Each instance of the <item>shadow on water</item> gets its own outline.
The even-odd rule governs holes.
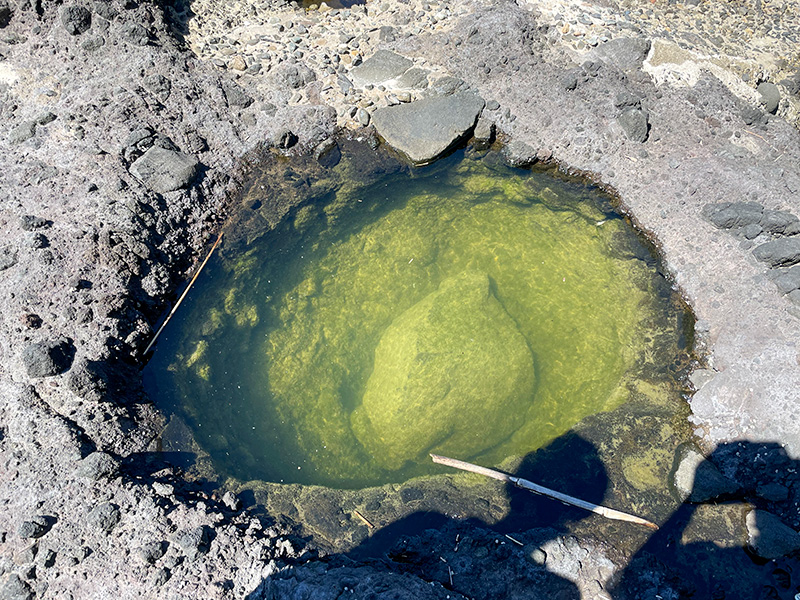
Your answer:
[[[800,497],[799,461],[791,459],[778,443],[756,444],[745,441],[721,445],[696,471],[692,493],[636,554],[612,590],[613,597],[619,600],[631,600],[640,598],[762,599],[794,600],[800,596],[800,536],[795,531],[800,523],[798,504]]]
[[[505,490],[511,504],[507,517],[492,527],[478,520],[461,520],[440,512],[417,512],[380,530],[351,552],[327,557],[315,565],[293,568],[266,580],[249,598],[295,598],[301,589],[308,597],[328,597],[333,590],[346,588],[351,598],[510,598],[570,600],[585,597],[625,600],[649,598],[665,600],[695,599],[792,600],[800,595],[800,535],[796,534],[800,490],[797,473],[800,461],[791,460],[779,445],[740,442],[722,445],[696,470],[691,494],[635,553],[616,547],[615,558],[627,557],[630,565],[614,575],[606,558],[596,551],[614,552],[613,545],[646,538],[637,525],[623,523],[604,530],[602,518],[511,486]],[[516,475],[601,505],[611,482],[593,444],[570,432],[525,458]],[[579,538],[570,533],[578,523],[583,532],[596,530],[599,542]],[[761,537],[748,543],[748,523]],[[616,535],[604,536],[603,531],[616,531]],[[414,587],[421,580],[427,587]]]

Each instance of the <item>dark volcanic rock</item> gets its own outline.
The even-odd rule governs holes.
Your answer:
[[[228,81],[223,81],[222,86],[223,91],[227,104],[230,106],[241,108],[245,108],[249,106],[254,102],[253,98],[246,94],[239,85],[234,82]]]
[[[647,140],[649,129],[649,125],[647,112],[638,108],[629,108],[621,113],[617,119],[618,122],[625,132],[627,137],[632,141],[642,143]]]
[[[776,113],[780,100],[780,92],[778,88],[775,84],[767,82],[763,82],[758,85],[757,90],[760,95],[761,102],[765,111],[772,114]]]
[[[13,13],[7,2],[3,1],[0,4],[0,28],[6,27],[10,22]]]
[[[148,188],[158,193],[165,193],[188,187],[189,184],[196,175],[199,162],[195,157],[176,151],[154,146],[148,150],[130,166],[130,172],[139,179]]]
[[[107,533],[111,531],[121,519],[121,514],[119,508],[113,504],[107,502],[97,506],[91,510],[87,518],[88,524],[93,527]]]
[[[181,531],[176,535],[175,541],[190,561],[193,561],[208,552],[210,542],[207,527],[200,526],[195,528]]]
[[[91,26],[91,14],[89,10],[82,6],[76,5],[69,5],[62,8],[61,13],[61,20],[64,27],[70,35],[79,35],[89,30]]]
[[[42,516],[37,516],[25,521],[18,527],[18,535],[24,539],[33,539],[40,538],[48,532],[50,528],[50,524],[46,518]]]
[[[795,290],[800,289],[800,264],[787,269],[780,269],[774,272],[772,279],[782,294],[787,294]]]
[[[21,358],[28,376],[32,378],[37,378],[54,376],[68,371],[71,366],[75,353],[75,349],[71,342],[64,340],[30,343],[22,351]]]
[[[17,250],[13,248],[9,247],[0,248],[0,271],[3,271],[13,266],[17,263]]]
[[[708,219],[717,227],[723,229],[728,229],[746,226],[752,224],[760,224],[762,219],[764,210],[762,205],[750,202],[725,202],[706,205],[703,210]]]
[[[771,267],[788,266],[800,263],[800,239],[796,238],[785,238],[768,242],[757,247],[752,252],[758,261],[768,263]]]
[[[785,555],[800,549],[800,534],[783,523],[777,516],[762,510],[752,510],[747,514],[746,521],[748,533],[748,544],[755,553],[762,558],[770,560],[779,558]]]
[[[760,224],[763,229],[772,233],[788,235],[794,235],[800,232],[800,219],[796,216],[786,211],[764,210]]]
[[[110,455],[104,452],[97,451],[90,454],[85,458],[79,462],[75,472],[76,476],[87,478],[96,481],[104,478],[111,479],[117,474],[119,467],[118,462]]]
[[[432,161],[448,150],[471,131],[484,105],[483,99],[471,92],[461,92],[450,96],[435,96],[409,103],[378,109],[373,115],[373,123],[379,135],[391,146],[406,156],[415,164],[424,164]]]

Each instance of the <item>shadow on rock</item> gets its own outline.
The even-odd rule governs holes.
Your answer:
[[[795,599],[800,591],[800,535],[795,530],[799,523],[797,504],[800,495],[799,462],[791,459],[780,445],[739,442],[721,445],[707,460],[698,460],[689,452],[678,453],[674,474],[675,490],[685,501],[640,550],[615,585],[612,595],[619,600],[646,598],[771,599]]]
[[[305,597],[332,598],[344,591],[352,598],[402,598],[469,598],[578,599],[582,592],[601,591],[596,581],[612,574],[614,565],[606,558],[601,545],[569,535],[566,525],[589,516],[588,512],[509,486],[505,491],[510,501],[510,512],[500,523],[490,525],[475,519],[461,520],[442,507],[442,512],[416,512],[378,531],[351,552],[287,570],[268,578],[249,596],[250,600]],[[525,457],[515,474],[541,484],[595,503],[601,503],[608,484],[605,469],[593,445],[574,433],[568,433],[546,447]],[[591,581],[596,589],[583,591],[575,581]]]

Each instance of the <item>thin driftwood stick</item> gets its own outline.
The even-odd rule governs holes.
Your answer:
[[[430,454],[433,462],[466,471],[483,475],[491,478],[510,483],[516,486],[557,500],[565,504],[575,506],[603,516],[607,518],[640,524],[657,531],[658,527],[654,522],[620,511],[588,502],[534,483],[525,479],[513,476],[491,469],[456,459],[433,454]]]
[[[159,336],[179,307],[208,261],[223,237],[223,232],[221,232],[204,260],[192,278],[190,282],[182,294],[177,302],[168,315],[166,319],[157,332],[144,351],[144,355],[146,355],[155,343]]]

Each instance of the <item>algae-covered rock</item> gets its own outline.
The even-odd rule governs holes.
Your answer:
[[[362,405],[353,414],[353,428],[359,440],[383,467],[395,469],[429,451],[435,450],[463,457],[475,452],[475,438],[481,439],[483,447],[490,447],[507,438],[520,426],[529,402],[533,400],[535,381],[533,358],[527,343],[514,322],[490,290],[489,278],[485,273],[469,272],[443,281],[438,289],[397,317],[383,335],[375,351],[374,370],[367,383]]]

